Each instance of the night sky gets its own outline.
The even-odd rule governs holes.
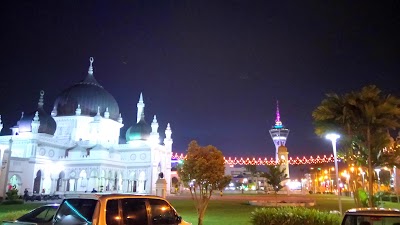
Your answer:
[[[184,153],[189,142],[194,138],[201,145],[213,145],[220,149],[226,157],[273,157],[275,149],[268,131],[274,123],[277,99],[279,103],[282,122],[290,131],[287,145],[290,157],[301,156],[331,155],[332,149],[329,142],[314,133],[311,114],[328,92],[345,93],[373,83],[385,92],[400,96],[400,9],[399,1],[325,1],[278,1],[273,4],[266,1],[239,0],[183,1],[132,1],[61,1],[5,1],[0,8],[0,111],[4,125],[1,135],[10,133],[9,128],[16,124],[22,111],[31,112],[36,109],[40,90],[45,90],[45,108],[49,114],[55,99],[61,91],[85,78],[89,65],[89,57],[94,56],[94,75],[98,82],[116,98],[125,123],[120,135],[125,137],[125,132],[136,120],[136,105],[141,91],[144,95],[146,120],[150,125],[153,115],[157,115],[162,136],[167,123],[171,123],[174,152]]]

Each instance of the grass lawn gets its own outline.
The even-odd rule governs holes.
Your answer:
[[[232,224],[239,225],[251,225],[250,220],[251,212],[259,206],[253,206],[248,204],[248,199],[242,198],[241,195],[224,196],[220,198],[216,198],[211,200],[206,212],[204,220],[204,225],[228,225]],[[174,198],[168,198],[168,199],[176,209],[183,219],[195,225],[197,224],[197,216],[193,201],[189,198],[178,199]],[[306,198],[311,198],[316,200],[316,206],[311,207],[323,211],[338,210],[338,203],[337,196],[333,195],[307,195]],[[30,202],[22,205],[0,205],[0,219],[5,212],[8,212],[27,209],[32,209],[44,203],[45,202],[32,203]],[[354,207],[353,199],[348,197],[342,197],[342,201],[343,211]],[[400,208],[400,204],[398,203],[385,202],[385,207],[396,208]],[[242,195],[248,198],[256,199],[258,195]],[[285,195],[279,197],[283,200],[287,198]]]

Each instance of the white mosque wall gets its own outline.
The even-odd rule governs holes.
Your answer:
[[[105,146],[109,146],[113,145],[118,144],[119,140],[120,132],[120,128],[124,125],[111,119],[101,118],[98,123],[94,122],[94,117],[79,115],[81,116],[74,116],[54,117],[57,127],[55,134],[55,138],[60,139],[64,139],[76,141],[87,141],[93,144],[101,144]]]

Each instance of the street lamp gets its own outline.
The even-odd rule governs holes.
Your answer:
[[[331,134],[327,134],[326,137],[327,139],[331,140],[333,150],[334,158],[335,168],[336,180],[338,184],[339,177],[338,170],[337,154],[336,151],[336,142],[339,137],[340,139],[340,136],[336,134],[330,133]],[[340,214],[342,215],[342,206],[340,190],[339,186],[337,184],[338,193],[338,201]]]
[[[397,203],[399,203],[399,197],[397,189],[397,167],[395,166],[393,166],[393,179],[394,179],[393,181],[394,185],[393,183],[394,190],[396,194],[397,199]]]
[[[380,185],[381,187],[380,178],[380,173],[381,169],[379,168],[375,168],[377,169],[374,169],[377,174],[378,184],[378,192],[380,200],[380,205],[382,201],[380,191]]]
[[[364,191],[365,189],[365,172],[361,170],[361,172],[360,172],[362,176],[362,185]]]

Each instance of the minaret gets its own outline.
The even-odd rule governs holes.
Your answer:
[[[139,101],[137,104],[137,124],[140,121],[142,113],[144,112],[144,109],[145,105],[143,101],[143,96],[141,91]]]
[[[159,126],[158,122],[156,118],[156,115],[154,115],[153,120],[151,124],[152,133],[151,131],[150,136],[152,140],[155,143],[159,144],[160,140],[159,139],[159,135],[158,130]]]
[[[276,117],[275,124],[269,131],[269,132],[274,143],[276,152],[275,153],[275,158],[277,162],[278,160],[279,162],[280,158],[278,154],[278,148],[281,146],[285,146],[287,138],[289,134],[289,129],[285,128],[280,120],[279,105],[277,100],[277,104]]]
[[[168,122],[167,127],[165,131],[165,135],[164,144],[166,148],[168,151],[172,151],[172,147],[173,139],[171,138],[172,132],[170,125],[170,122],[169,124]]]

